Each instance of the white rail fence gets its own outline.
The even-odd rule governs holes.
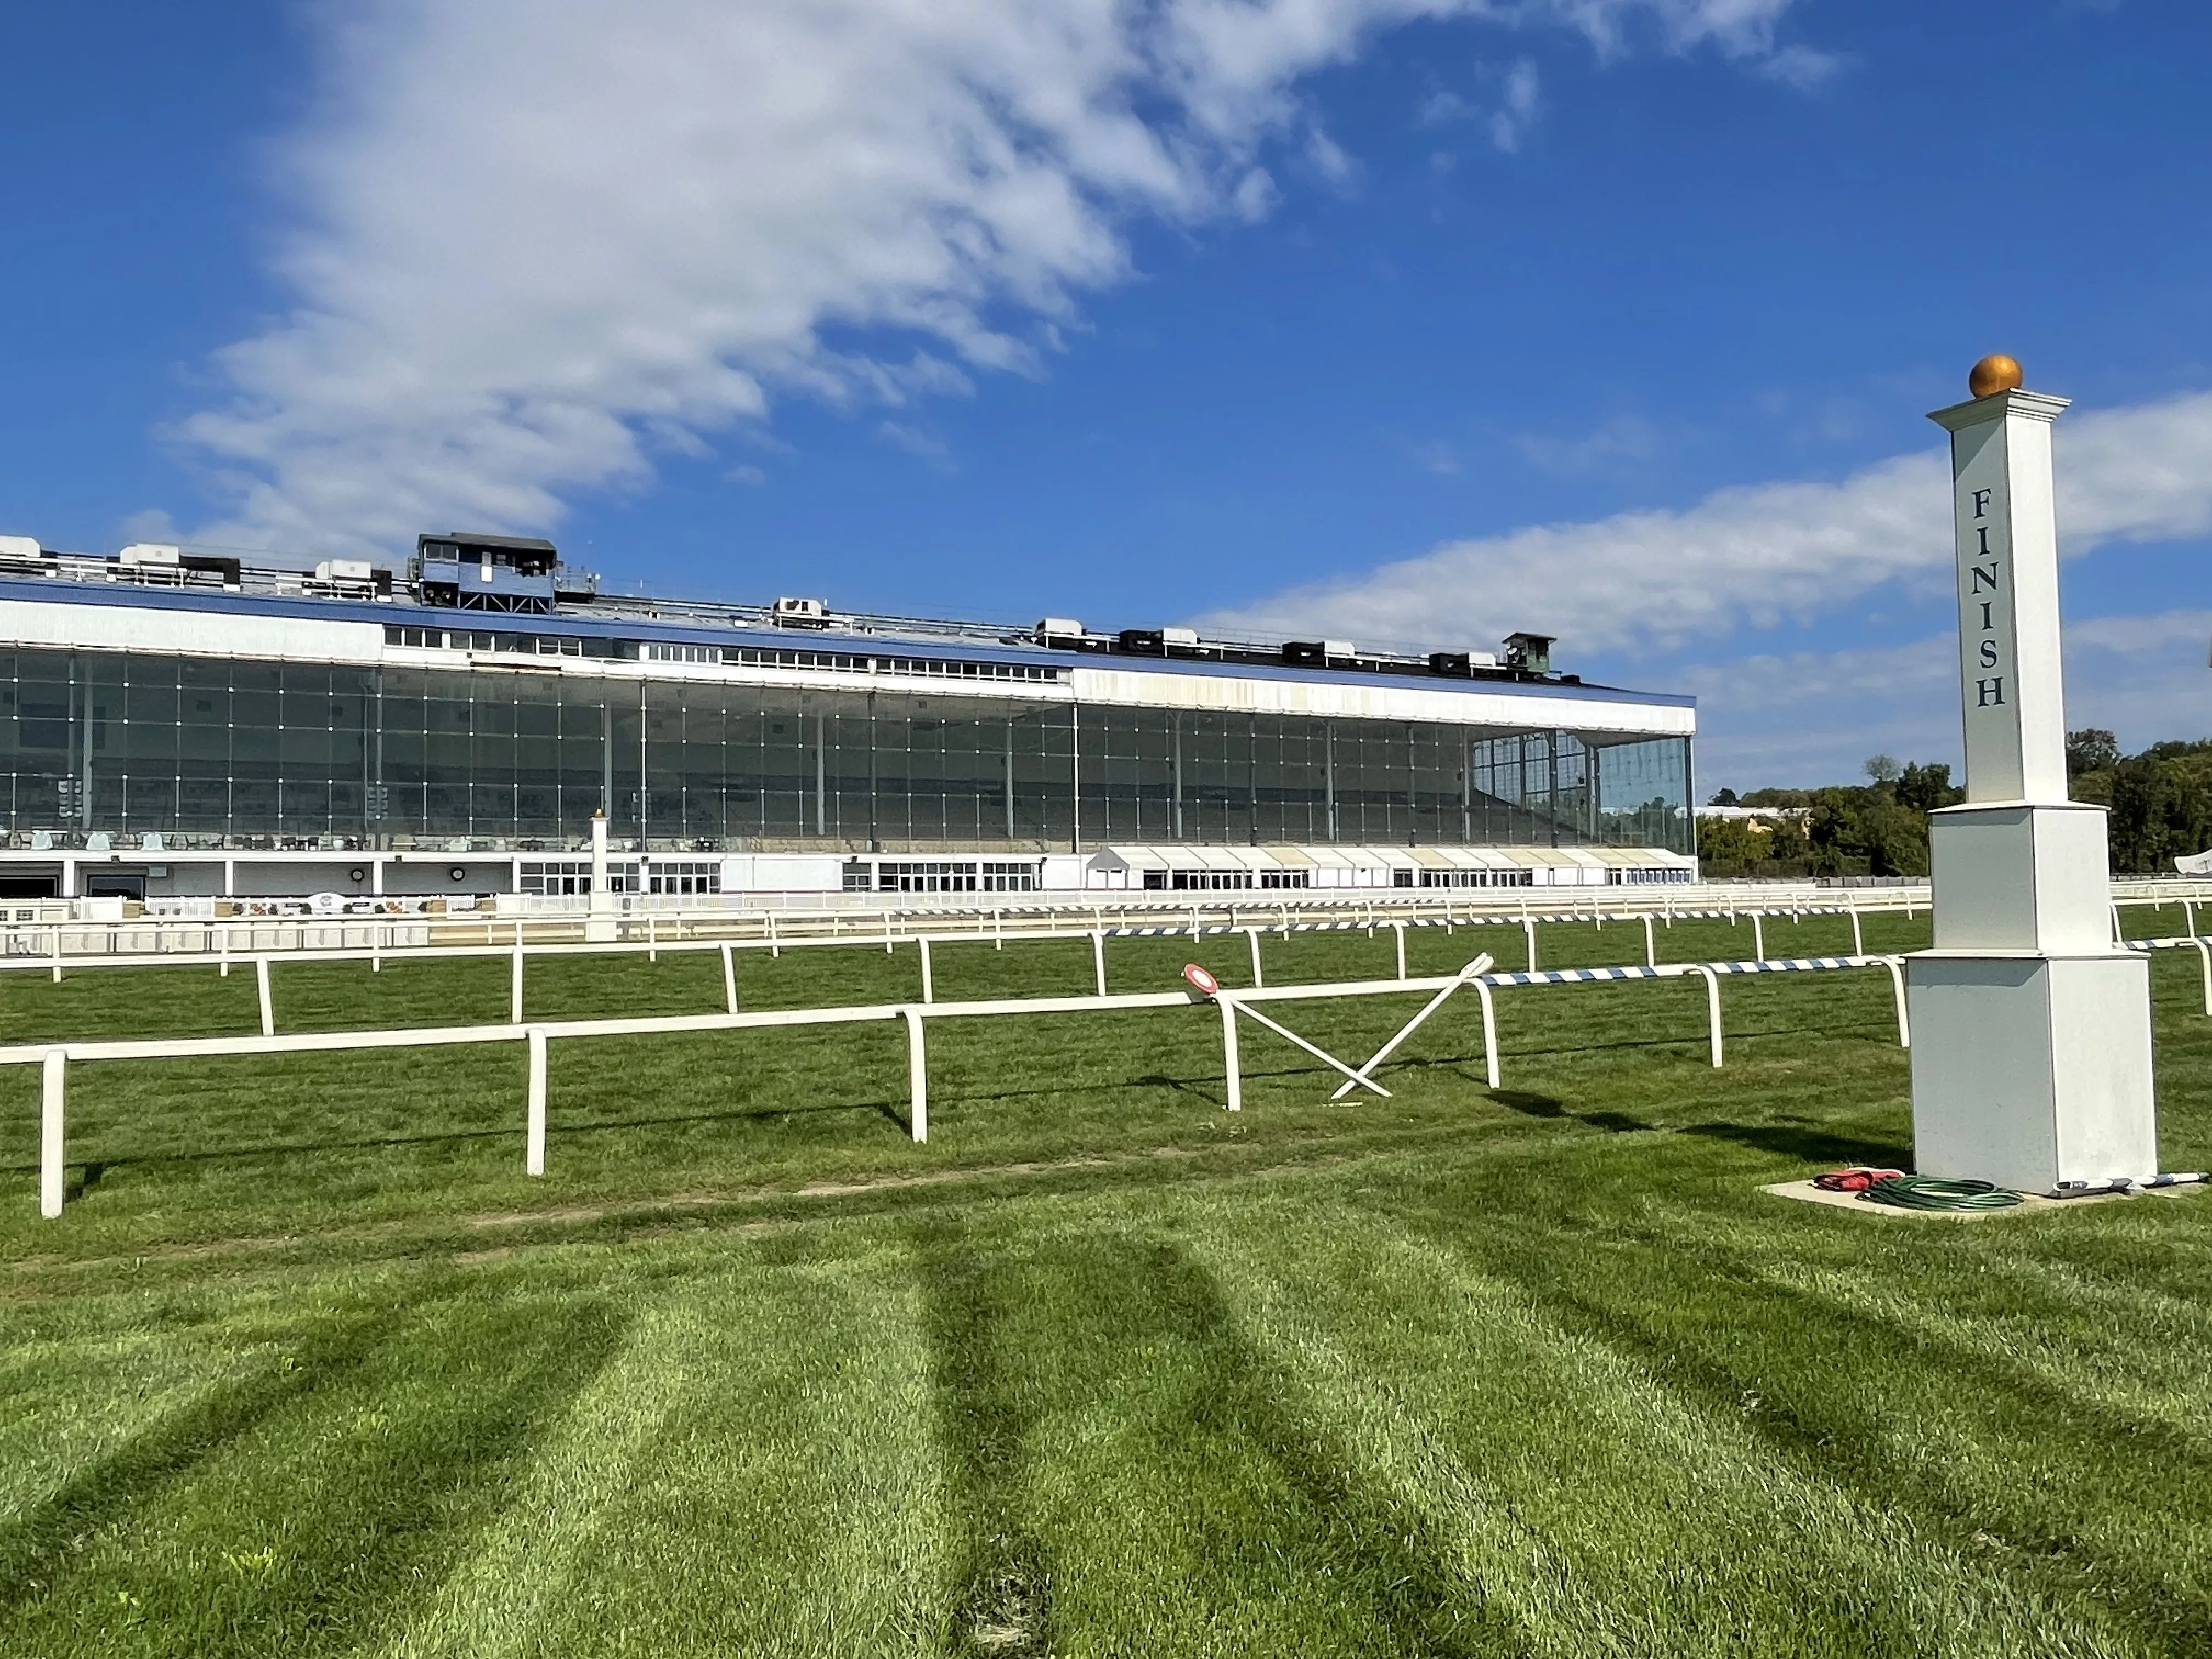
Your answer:
[[[265,957],[256,961],[264,989],[262,1035],[0,1046],[0,1066],[39,1066],[42,1071],[39,1193],[42,1216],[61,1215],[65,1187],[67,1086],[70,1066],[107,1061],[249,1057],[520,1042],[526,1048],[525,1170],[532,1176],[544,1173],[550,1048],[554,1041],[889,1022],[902,1024],[908,1044],[910,1135],[918,1143],[927,1135],[927,1022],[948,1019],[1121,1012],[1188,1006],[1211,1000],[1221,1009],[1227,1110],[1243,1109],[1243,1077],[1237,1022],[1240,1016],[1273,1031],[1347,1076],[1334,1099],[1358,1085],[1387,1097],[1373,1073],[1454,992],[1472,987],[1480,1003],[1486,1074],[1493,1089],[1501,1083],[1493,993],[1501,988],[1700,975],[1706,984],[1711,1064],[1724,1061],[1719,981],[1726,975],[1886,967],[1896,988],[1900,1043],[1907,1039],[1899,958],[1875,957],[1488,973],[1492,960],[1483,955],[1454,975],[1271,988],[1006,999],[680,1015],[277,1035],[270,1027]],[[1431,1000],[1362,1066],[1352,1066],[1261,1012],[1257,1005],[1428,992]]]
[[[519,918],[441,928],[447,943],[430,943],[429,930],[415,924],[325,924],[277,928],[267,924],[193,923],[207,936],[148,951],[64,955],[58,947],[41,954],[0,957],[0,970],[47,972],[58,983],[66,970],[213,965],[226,977],[234,962],[252,961],[263,979],[267,962],[358,961],[380,972],[386,961],[642,953],[656,962],[662,952],[763,951],[779,957],[784,951],[830,946],[920,946],[925,984],[931,978],[931,945],[1087,940],[1091,944],[1098,988],[1104,990],[1104,940],[1114,939],[1246,935],[1256,981],[1264,971],[1260,949],[1261,937],[1334,933],[1392,933],[1399,976],[1404,978],[1408,929],[1514,927],[1522,933],[1526,969],[1537,969],[1539,929],[1544,925],[1641,925],[1646,966],[1659,966],[1659,929],[1680,921],[1749,921],[1753,930],[1753,955],[1764,959],[1766,923],[1844,915],[1852,926],[1853,955],[1864,955],[1863,918],[1870,913],[1838,906],[1779,910],[1681,909],[1669,915],[1648,912],[1374,915],[1316,919],[1228,917],[1208,921],[1200,911],[1154,921],[1118,914],[1109,923],[1102,912],[1069,926],[1060,915],[1009,931],[1003,913],[991,915],[989,926],[900,927],[895,913],[886,912],[871,929],[787,936],[773,927],[750,939],[661,928],[650,918],[638,936],[605,941],[547,939]],[[928,919],[940,924],[977,917],[941,915]]]

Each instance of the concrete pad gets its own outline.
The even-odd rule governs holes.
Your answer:
[[[2092,1194],[2061,1200],[2026,1193],[2020,1205],[1998,1210],[1928,1211],[1905,1209],[1862,1200],[1856,1193],[1832,1192],[1820,1188],[1808,1179],[1764,1185],[1759,1190],[1779,1197],[1835,1207],[1875,1218],[1969,1221],[1989,1220],[2113,1201],[2130,1201],[2142,1198],[2176,1197],[2204,1190],[2203,1183]]]

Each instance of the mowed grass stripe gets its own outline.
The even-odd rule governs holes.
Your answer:
[[[848,1261],[786,1267],[662,1261],[635,1286],[642,1305],[617,1351],[533,1451],[513,1504],[463,1547],[453,1570],[418,1602],[406,1631],[381,1651],[396,1659],[580,1651],[620,1644],[657,1654],[770,1651],[822,1655],[934,1650],[947,1624],[943,1487],[915,1289],[896,1252],[879,1249]]]
[[[1989,1586],[1958,1553],[1920,1535],[1899,1511],[1862,1500],[1799,1459],[1778,1459],[1747,1422],[1759,1407],[1684,1400],[1645,1361],[1557,1321],[1511,1280],[1492,1278],[1431,1239],[1365,1216],[1346,1216],[1325,1263],[1239,1248],[1222,1260],[1224,1285],[1285,1388],[1297,1389],[1330,1434],[1449,1549],[1456,1572],[1474,1594],[1512,1608],[1535,1650],[1549,1654],[1930,1653],[2026,1650],[2055,1610],[2008,1586]]]

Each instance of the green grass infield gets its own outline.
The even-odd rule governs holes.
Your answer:
[[[1778,1655],[2206,1656],[2212,1640],[2212,1197],[2139,1198],[1960,1224],[1792,1205],[1759,1189],[1842,1164],[1910,1162],[1908,1078],[1883,970],[1724,980],[1728,1065],[1710,1068],[1701,980],[1508,988],[1497,994],[1505,1087],[1486,1087],[1477,1003],[1452,1000],[1381,1073],[1393,1097],[1328,1102],[1336,1075],[1268,1032],[1243,1030],[1244,1111],[1224,1112],[1219,1019],[1206,1007],[940,1023],[930,1030],[930,1140],[907,1138],[905,1040],[896,1024],[556,1042],[545,1176],[525,1176],[520,1046],[71,1066],[66,1210],[37,1212],[38,1071],[0,1073],[0,1655]],[[196,967],[0,975],[0,1042],[256,1030],[253,975]],[[279,1031],[505,1020],[507,963],[277,964]],[[533,960],[530,1018],[717,1012],[721,963],[711,953]],[[2166,1167],[2212,1165],[2212,1040],[2194,951],[2162,951],[2152,968]],[[917,955],[874,947],[739,956],[744,1006],[794,1007],[917,999]],[[934,952],[939,999],[1088,993],[1091,949],[1081,942],[948,945]],[[1114,990],[1172,990],[1187,959],[1248,983],[1242,939],[1110,942]],[[1268,939],[1269,984],[1388,975],[1389,932]],[[1419,1005],[1398,995],[1269,1010],[1333,1052],[1362,1059]],[[1640,962],[1641,927],[1546,926],[1543,966]],[[1413,931],[1410,970],[1442,974],[1485,950],[1521,965],[1518,928]],[[1747,957],[1752,929],[1710,921],[1662,930],[1671,960]],[[1770,956],[1845,953],[1847,921],[1770,923]],[[1924,946],[1926,918],[1869,920],[1869,950]],[[2179,910],[2128,913],[2132,933],[2179,932]]]

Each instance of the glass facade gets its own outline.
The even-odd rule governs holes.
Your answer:
[[[155,833],[250,843],[296,836],[574,845],[604,802],[615,833],[658,848],[815,845],[857,849],[967,844],[1055,848],[1119,842],[1648,846],[1690,852],[1689,741],[1435,724],[1142,708],[915,691],[823,690],[574,675],[205,660],[161,655],[21,649],[0,652],[0,810],[10,831]]]

